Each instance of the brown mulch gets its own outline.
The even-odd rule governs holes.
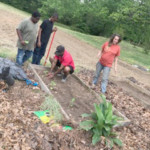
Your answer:
[[[126,150],[134,149],[135,150],[149,150],[150,148],[150,110],[143,107],[141,103],[132,97],[123,91],[121,87],[118,87],[114,84],[110,82],[109,81],[106,96],[106,97],[113,105],[118,110],[131,120],[131,124],[127,127],[123,127],[123,128],[118,130],[118,131],[120,135],[120,139],[123,141],[124,145],[123,149]],[[93,79],[94,72],[90,70],[83,69],[78,73],[77,74],[80,79],[81,79],[89,86],[91,85],[92,77]],[[95,90],[97,93],[101,93],[100,90],[100,88],[101,78],[100,78]]]
[[[58,128],[50,128],[50,124],[43,124],[33,113],[33,111],[38,111],[42,102],[44,101],[45,94],[37,87],[27,86],[25,82],[21,81],[16,81],[15,85],[8,91],[4,92],[0,88],[0,150],[82,150],[88,150],[92,149],[94,150],[98,150],[105,147],[104,145],[99,143],[94,148],[91,144],[91,135],[84,131],[78,129],[78,127],[73,126],[75,130],[69,131],[64,131]],[[66,122],[62,123],[67,125],[70,123]]]
[[[102,143],[98,143],[95,147],[91,145],[91,136],[90,134],[75,127],[74,130],[65,132],[57,128],[50,128],[49,124],[45,125],[33,114],[33,111],[38,111],[42,102],[43,102],[46,95],[42,92],[40,88],[31,86],[27,86],[24,82],[16,81],[15,85],[6,93],[2,91],[2,87],[0,90],[0,150],[49,150],[105,150],[109,149],[105,147],[103,141]],[[137,101],[132,97],[128,96],[127,93],[124,93],[123,90],[112,83],[109,83],[108,90],[106,95],[108,100],[110,100],[117,109],[124,114],[131,120],[131,124],[127,127],[124,127],[116,130],[119,135],[119,137],[123,142],[124,145],[123,148],[115,147],[115,150],[119,149],[128,150],[150,150],[150,110],[146,109]],[[93,76],[93,72],[88,70],[83,70],[78,73],[78,75],[88,86],[91,81]],[[100,89],[98,85],[95,90],[96,92],[100,93]],[[100,86],[100,80],[98,84]],[[4,84],[1,86],[4,87]]]

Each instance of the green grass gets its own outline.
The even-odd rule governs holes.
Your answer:
[[[11,49],[5,48],[1,48],[0,46],[0,57],[6,58],[10,58],[14,59],[16,56],[16,52],[9,50]]]
[[[94,36],[87,34],[82,33],[75,31],[65,28],[64,29],[61,25],[59,28],[64,31],[70,34],[83,41],[97,48],[100,48],[103,43],[107,40],[109,39],[102,37]]]
[[[143,49],[139,47],[136,47],[129,43],[125,41],[122,41],[120,45],[121,45],[121,54],[120,59],[125,61],[131,64],[137,64],[145,67],[150,69],[150,54],[145,54]],[[60,29],[69,34],[70,34],[75,37],[99,49],[101,49],[102,44],[106,41],[109,39],[99,36],[94,36],[86,34],[85,34],[71,30],[71,28],[65,25],[64,25],[57,23],[56,22],[56,26],[60,27],[58,28]],[[21,15],[25,17],[29,16],[30,14],[17,9],[2,3],[0,3],[0,9],[6,10],[10,10],[8,11],[14,13]],[[6,52],[2,49],[0,47],[0,56],[7,57],[15,57],[14,54],[8,52],[8,51]]]
[[[53,96],[47,96],[49,97],[45,97],[45,101],[41,104],[40,108],[42,109],[40,110],[46,111],[44,110],[49,110],[51,115],[55,117],[54,118],[58,121],[61,121],[63,116],[62,115],[60,110],[60,106],[58,102],[55,100]]]
[[[150,54],[145,54],[143,48],[135,46],[125,41],[122,41],[120,44],[121,48],[121,52],[120,59],[127,62],[127,63],[132,64],[137,64],[145,67],[150,69]],[[62,30],[68,33],[85,42],[99,49],[101,49],[102,44],[106,41],[110,39],[98,36],[94,36],[78,32],[68,29],[61,27],[60,27]]]
[[[125,61],[131,64],[138,64],[142,66],[146,66],[145,67],[150,69],[150,54],[145,54],[143,49],[140,47],[134,46],[124,41],[124,42],[121,43],[121,47],[122,49],[120,58]]]

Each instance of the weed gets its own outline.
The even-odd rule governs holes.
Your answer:
[[[47,97],[46,97],[44,102],[42,103],[40,107],[42,111],[43,110],[49,110],[50,111],[50,115],[54,116],[56,118],[54,119],[58,121],[62,120],[62,114],[60,112],[60,108],[59,103],[52,97],[54,96],[49,96]]]
[[[51,81],[50,85],[50,89],[53,90],[56,85],[57,84],[53,81]]]
[[[47,75],[49,71],[45,70],[44,72],[43,70],[44,75]]]
[[[7,54],[5,53],[0,53],[0,57],[5,58],[7,58]]]
[[[70,107],[73,107],[74,104],[76,100],[77,99],[73,98],[72,99],[70,103]]]
[[[75,70],[75,73],[79,73],[80,71],[80,67],[78,65]]]
[[[85,130],[88,131],[92,131],[92,143],[94,146],[97,142],[101,141],[101,137],[105,137],[105,141],[106,145],[112,148],[114,144],[116,144],[120,146],[122,146],[122,142],[117,138],[115,137],[117,136],[116,133],[112,132],[113,126],[117,125],[118,124],[118,120],[122,120],[123,119],[118,117],[114,115],[113,116],[112,104],[110,102],[106,102],[106,100],[105,96],[102,96],[103,102],[99,104],[101,105],[95,104],[94,103],[95,110],[96,111],[90,114],[83,114],[82,117],[90,117],[90,120],[87,120],[80,123],[80,127]]]

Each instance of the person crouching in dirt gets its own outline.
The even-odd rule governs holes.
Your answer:
[[[105,42],[102,47],[102,50],[98,53],[98,57],[100,58],[97,64],[96,65],[96,72],[94,76],[92,84],[92,88],[95,88],[96,83],[97,85],[98,79],[99,77],[102,70],[103,70],[103,73],[101,85],[101,91],[104,95],[107,89],[107,86],[109,74],[113,63],[114,61],[114,69],[116,74],[117,72],[117,65],[118,57],[120,54],[120,46],[118,45],[121,41],[121,39],[120,35],[116,34],[113,34],[110,39],[109,42]]]
[[[62,82],[65,82],[68,75],[73,73],[75,68],[73,59],[72,58],[71,54],[67,51],[65,49],[62,45],[58,45],[56,49],[54,58],[51,58],[50,56],[51,68],[49,74],[48,73],[49,78],[52,78],[56,75],[61,75],[61,71],[63,71],[63,73],[64,73],[62,78]],[[57,72],[53,72],[56,67],[57,67],[59,68],[55,71]]]

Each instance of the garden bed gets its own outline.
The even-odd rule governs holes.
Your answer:
[[[75,122],[78,123],[82,120],[81,115],[84,113],[89,113],[94,110],[93,103],[100,103],[101,99],[99,95],[98,95],[86,85],[75,75],[68,76],[66,83],[62,83],[61,81],[61,77],[54,77],[56,78],[50,80],[47,76],[47,74],[49,70],[49,68],[44,67],[30,64],[29,66],[32,71],[34,72],[35,76],[38,80],[42,89],[49,94],[54,96],[55,98],[59,103],[61,107],[62,112],[64,115],[66,119],[70,119]],[[114,114],[123,118],[123,122],[122,120],[120,123],[121,126],[128,125],[130,121],[127,118],[114,108]]]
[[[135,99],[136,97],[136,100],[140,101],[141,104],[145,106],[145,107],[150,109],[150,91],[148,89],[149,87],[144,85],[136,80],[135,78],[131,77],[124,79],[117,79],[117,80],[111,77],[110,76],[110,81],[114,83],[119,87],[121,87],[124,91],[128,93],[128,95],[133,96]]]

